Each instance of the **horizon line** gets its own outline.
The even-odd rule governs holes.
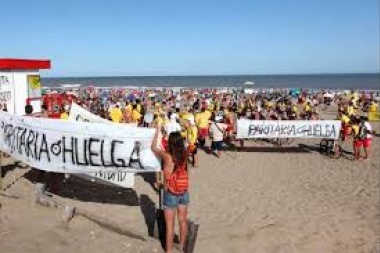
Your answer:
[[[197,74],[183,75],[107,75],[91,76],[87,75],[81,76],[45,76],[41,75],[42,78],[98,78],[121,77],[199,77],[222,76],[295,76],[318,75],[346,75],[369,74],[376,74],[380,75],[380,72],[328,72],[326,73],[320,72],[316,73],[290,73],[286,74],[282,73],[272,74],[203,74],[195,75]]]

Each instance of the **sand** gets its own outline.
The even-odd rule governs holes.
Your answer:
[[[233,149],[227,152],[219,159],[200,151],[200,168],[191,168],[191,204],[189,210],[189,218],[196,221],[200,226],[195,252],[206,253],[221,252],[290,253],[375,253],[380,252],[380,194],[379,151],[380,137],[374,137],[372,155],[369,160],[352,161],[351,138],[343,147],[349,153],[337,160],[321,155],[317,150],[319,139],[308,140],[300,139],[285,147],[276,148],[271,145],[252,141],[248,142],[246,150],[239,152]],[[20,199],[11,199],[0,195],[0,248],[2,253],[19,252],[39,253],[46,252],[90,252],[94,253],[113,252],[162,252],[159,241],[149,237],[147,223],[154,218],[155,208],[158,204],[158,196],[146,178],[136,177],[135,190],[129,190],[104,186],[71,177],[66,183],[64,190],[55,194],[53,198],[68,204],[74,205],[120,224],[145,237],[147,241],[142,241],[117,234],[82,217],[74,217],[66,227],[61,224],[63,211],[34,204],[34,185],[31,181],[31,172],[24,178],[20,178],[6,193],[19,195]],[[4,181],[5,185],[22,174],[27,170],[13,165],[14,161],[5,158],[3,166],[8,164]],[[380,133],[380,123],[375,123],[373,128]]]

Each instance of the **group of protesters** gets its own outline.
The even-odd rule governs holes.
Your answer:
[[[346,141],[348,137],[352,136],[352,143],[354,158],[355,160],[359,160],[361,157],[361,148],[364,152],[363,158],[366,159],[369,157],[373,134],[375,133],[372,129],[372,127],[369,121],[368,116],[361,115],[360,106],[366,105],[368,107],[367,111],[369,116],[372,112],[378,114],[378,104],[372,99],[367,100],[357,99],[353,95],[351,98],[346,100],[340,99],[338,102],[338,115],[337,119],[341,120],[342,124],[341,133],[341,141]]]
[[[116,123],[135,123],[141,127],[158,127],[161,131],[163,148],[167,147],[168,136],[173,132],[180,132],[185,141],[191,163],[194,167],[198,167],[198,149],[202,148],[218,157],[222,155],[223,145],[232,143],[235,139],[238,119],[267,120],[319,120],[318,106],[322,104],[329,105],[335,102],[339,108],[339,120],[346,113],[352,123],[355,115],[353,111],[359,111],[358,106],[372,100],[370,96],[368,99],[355,99],[352,95],[350,100],[337,96],[327,100],[325,95],[329,91],[323,91],[312,93],[304,91],[294,94],[284,90],[258,91],[247,95],[243,90],[231,89],[222,91],[217,89],[198,90],[194,89],[177,90],[173,89],[138,89],[134,90],[122,89],[103,90],[94,88],[88,89],[78,89],[72,97],[73,91],[61,93],[65,96],[71,95],[69,99],[54,110],[59,110],[59,118],[67,119],[69,114],[71,101],[75,102],[92,113]],[[240,145],[244,146],[244,140],[240,140]],[[342,129],[347,129],[346,122]],[[352,124],[354,130],[356,124]],[[210,139],[212,145],[208,145]]]

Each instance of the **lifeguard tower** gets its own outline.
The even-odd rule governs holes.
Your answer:
[[[20,115],[25,115],[25,105],[30,104],[33,106],[34,112],[40,112],[42,103],[41,86],[39,70],[44,69],[50,69],[51,65],[50,60],[28,59],[20,59],[0,58],[0,104],[6,105],[8,112]]]

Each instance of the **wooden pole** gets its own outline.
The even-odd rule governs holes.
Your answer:
[[[3,157],[3,153],[4,152],[0,151],[0,191],[4,190],[3,189],[3,178],[2,165],[3,159],[2,159]]]

